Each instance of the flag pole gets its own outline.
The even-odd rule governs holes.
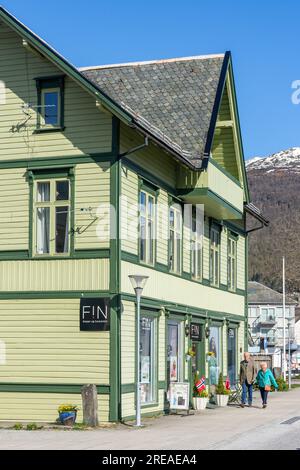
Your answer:
[[[286,321],[286,317],[285,298],[285,257],[283,257],[283,273],[282,271],[283,291],[283,377],[286,382],[286,327],[285,329]]]

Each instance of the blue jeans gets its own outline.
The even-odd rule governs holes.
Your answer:
[[[242,404],[246,404],[247,394],[248,392],[248,404],[251,405],[252,403],[253,385],[248,383],[247,380],[245,380],[242,385]]]
[[[260,387],[260,392],[262,400],[263,405],[266,405],[267,403],[268,393],[269,392],[264,389],[265,388]]]

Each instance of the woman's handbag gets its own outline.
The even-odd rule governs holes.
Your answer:
[[[271,386],[269,385],[265,385],[265,388],[264,388],[266,392],[270,392],[271,390]]]

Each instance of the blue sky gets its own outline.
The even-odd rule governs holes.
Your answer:
[[[300,80],[300,38],[299,33],[300,3],[293,0],[278,1],[238,0],[159,0],[144,1],[140,0],[89,0],[84,2],[80,0],[52,0],[48,3],[37,0],[0,0],[1,4],[47,41],[75,65],[80,66],[166,58],[232,51],[245,154],[246,158],[259,155],[265,155],[294,146],[300,146],[300,105],[294,105],[291,100],[292,90],[291,85],[294,80]]]

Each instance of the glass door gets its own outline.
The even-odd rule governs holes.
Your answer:
[[[167,336],[167,371],[168,389],[170,382],[179,382],[182,378],[182,355],[181,326],[181,322],[171,320],[168,321]]]
[[[156,319],[142,314],[140,324],[140,373],[141,395],[141,404],[147,404],[155,401],[155,374],[157,357],[156,356]]]
[[[228,348],[228,374],[231,385],[235,384],[237,379],[237,348],[236,343],[237,341],[236,328],[228,328],[227,342]]]

